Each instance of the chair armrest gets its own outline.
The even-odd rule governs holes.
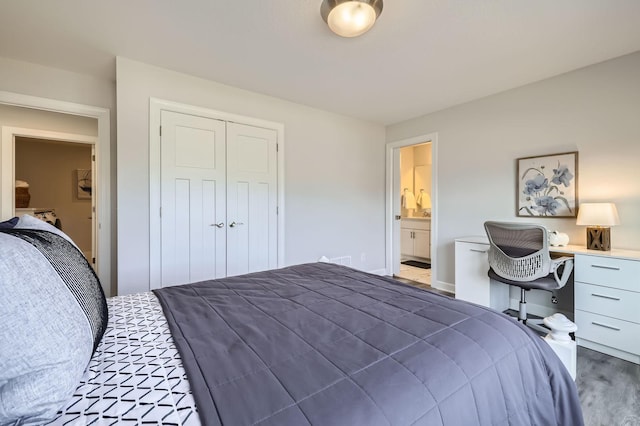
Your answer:
[[[565,256],[555,259],[551,259],[551,271],[553,271],[554,277],[560,288],[565,286],[573,270],[574,258],[572,257]],[[558,268],[563,265],[562,274],[560,278],[558,275]]]
[[[550,270],[550,272],[554,272],[558,267],[563,265],[566,262],[570,260],[572,261],[571,264],[573,264],[573,260],[574,258],[570,256],[561,256],[563,257],[553,258],[551,259]]]

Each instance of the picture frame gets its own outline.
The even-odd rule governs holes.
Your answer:
[[[92,169],[75,169],[75,179],[76,195],[79,200],[92,198]]]
[[[578,197],[578,151],[554,154],[517,158],[516,199],[516,217],[563,218],[573,218],[577,217]]]

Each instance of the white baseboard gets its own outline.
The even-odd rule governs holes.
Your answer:
[[[576,338],[576,342],[579,346],[594,350],[608,355],[628,361],[636,364],[640,364],[640,356],[603,345],[598,343],[583,339],[578,337]]]
[[[440,281],[432,281],[431,286],[431,287],[451,294],[451,296],[454,296],[455,292],[455,285],[453,284]]]
[[[367,272],[372,274],[384,276],[385,275],[390,275],[386,272],[388,271],[384,268],[380,269],[379,269],[368,271]]]

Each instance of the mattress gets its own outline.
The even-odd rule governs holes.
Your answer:
[[[50,425],[133,425],[146,424],[188,426],[200,425],[194,399],[178,352],[157,299],[152,292],[107,298],[109,313],[107,329],[73,397]]]

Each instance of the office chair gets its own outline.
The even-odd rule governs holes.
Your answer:
[[[513,286],[519,287],[521,291],[521,298],[519,306],[518,320],[539,331],[549,331],[542,326],[542,320],[530,320],[527,324],[526,297],[526,291],[533,289],[540,289],[552,292],[561,288],[566,284],[573,270],[573,257],[550,258],[548,244],[548,236],[546,228],[538,224],[511,223],[487,221],[484,225],[490,244],[488,254],[490,268],[487,275],[492,279]]]

